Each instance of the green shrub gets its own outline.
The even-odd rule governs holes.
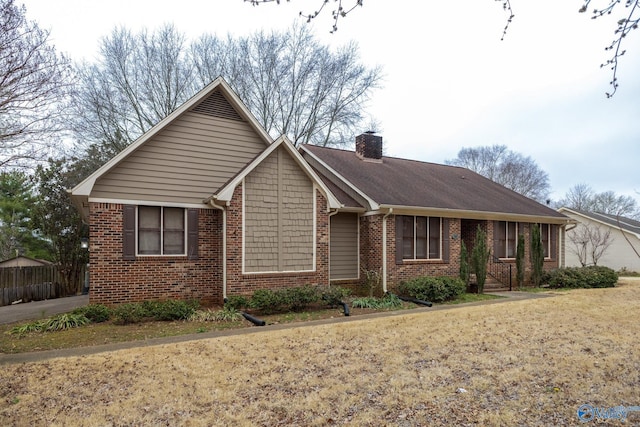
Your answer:
[[[465,283],[465,286],[468,286],[470,282],[471,266],[468,251],[465,242],[461,241],[460,261],[459,272],[459,276],[461,280]]]
[[[148,312],[144,309],[142,305],[138,303],[127,303],[116,306],[112,311],[112,317],[114,323],[123,325],[127,324],[138,323],[142,321],[146,317],[148,317]]]
[[[304,309],[320,300],[321,296],[317,288],[309,285],[307,285],[302,287],[288,288],[278,292],[284,292],[285,303],[289,306],[290,310],[299,311]]]
[[[541,285],[544,272],[543,265],[544,267],[544,249],[542,243],[541,232],[538,224],[533,224],[531,230],[530,244],[531,274],[531,280],[536,288]]]
[[[459,278],[443,277],[430,277],[426,276],[413,279],[409,281],[401,283],[398,287],[400,294],[422,300],[433,302],[442,302],[452,300],[465,293],[466,289],[465,283]]]
[[[73,314],[83,315],[93,323],[99,323],[103,322],[108,321],[111,316],[111,310],[106,306],[102,304],[89,304],[89,305],[82,307],[77,308],[72,311]]]
[[[241,320],[243,318],[241,312],[234,308],[230,306],[226,306],[222,309],[214,312],[214,320],[221,322],[232,322]]]
[[[543,280],[551,288],[595,288],[614,287],[618,280],[618,274],[613,270],[607,267],[599,266],[589,266],[587,267],[573,267],[557,269],[544,274]]]
[[[476,276],[476,280],[478,293],[483,293],[487,275],[488,273],[488,263],[491,252],[487,245],[487,233],[478,225],[475,236],[474,245],[471,256],[471,262],[473,270]],[[430,301],[438,302],[435,299]]]
[[[32,332],[40,332],[46,329],[46,325],[47,321],[45,320],[36,321],[13,327],[9,332],[10,334],[15,335],[22,336]]]
[[[65,314],[60,314],[46,321],[45,326],[45,330],[50,331],[56,331],[65,330],[85,325],[91,322],[90,320],[82,314],[64,313]]]
[[[40,320],[13,327],[8,333],[21,336],[33,332],[58,331],[65,330],[85,325],[91,322],[83,313],[71,313],[60,314],[48,319]]]
[[[519,234],[518,237],[516,253],[516,259],[515,263],[516,267],[516,282],[518,288],[522,287],[524,283],[525,273],[525,238],[523,234]]]
[[[242,315],[238,310],[233,307],[224,305],[226,306],[222,309],[218,310],[204,309],[206,310],[197,310],[190,315],[188,320],[192,321],[201,322],[233,322],[242,319]]]
[[[380,300],[380,308],[386,309],[399,308],[402,306],[402,300],[399,299],[396,295],[392,294],[387,294],[382,298]]]
[[[196,311],[199,305],[197,301],[169,300],[164,301],[145,301],[141,303],[143,312],[144,312],[143,317],[148,317],[156,320],[163,321],[186,320]]]
[[[261,289],[254,292],[249,303],[249,307],[265,313],[269,313],[281,311],[285,305],[283,293],[274,291],[269,289]]]
[[[263,289],[255,291],[249,303],[249,307],[265,313],[269,313],[287,311],[299,311],[320,300],[321,295],[317,288],[307,285],[302,287],[288,288],[277,290]]]
[[[355,299],[351,302],[351,306],[355,308],[366,308],[373,309],[378,308],[379,304],[378,302],[379,298],[375,297],[360,297]]]
[[[321,295],[321,300],[331,307],[337,307],[344,299],[350,295],[351,291],[345,288],[337,286],[331,286],[322,290]]]
[[[354,299],[351,303],[351,306],[355,308],[384,309],[388,309],[399,308],[402,306],[402,302],[396,295],[390,294],[386,294],[383,298],[371,297],[363,297]]]
[[[238,310],[242,308],[246,308],[249,307],[249,300],[246,296],[240,295],[234,295],[236,296],[231,296],[227,297],[225,304],[225,307],[231,307]]]

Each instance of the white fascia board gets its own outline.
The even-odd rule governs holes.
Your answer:
[[[303,145],[301,148],[304,152],[329,171],[329,172],[363,198],[370,205],[368,210],[375,211],[380,210],[380,205],[372,199],[366,194],[336,171],[318,157],[314,155],[311,151],[307,150]]]
[[[271,145],[273,141],[269,135],[222,77],[218,77],[212,82],[151,128],[123,150],[111,159],[80,183],[70,190],[70,194],[78,196],[89,196],[93,188],[95,181],[128,156],[178,117],[208,96],[217,88],[221,89],[233,107],[237,109],[243,118],[248,121],[264,141],[266,145]]]

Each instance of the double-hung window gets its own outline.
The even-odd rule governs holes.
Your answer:
[[[516,222],[500,221],[496,223],[496,230],[494,230],[497,242],[496,252],[496,256],[500,258],[515,258],[517,246],[518,227]]]
[[[542,244],[545,258],[550,258],[551,256],[550,243],[551,245],[551,228],[550,224],[539,224],[541,239]]]
[[[401,222],[402,226],[402,258],[408,260],[431,259],[441,259],[442,235],[442,220],[438,217],[402,216]]]
[[[184,208],[149,206],[139,206],[137,212],[137,253],[140,255],[185,255],[186,229],[186,214]]]

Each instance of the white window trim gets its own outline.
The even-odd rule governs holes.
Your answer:
[[[135,226],[135,248],[137,257],[187,257],[187,250],[188,224],[187,209],[183,207],[174,206],[140,205],[136,205]],[[158,207],[161,209],[160,220],[160,254],[143,254],[139,253],[139,206],[148,207]],[[164,222],[164,216],[163,212],[165,207],[175,208],[176,207],[183,209],[184,225],[183,245],[184,251],[183,253],[169,254],[163,254]]]
[[[500,260],[512,260],[516,259],[517,249],[517,245],[519,233],[519,223],[512,221],[502,221],[505,225],[505,235],[503,236],[505,240],[505,252],[503,257],[499,257]],[[508,257],[507,255],[509,252],[509,224],[511,223],[515,224],[515,237],[514,241],[516,246],[514,249],[514,257]],[[495,234],[495,229],[494,232]]]

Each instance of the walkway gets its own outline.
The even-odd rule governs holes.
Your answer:
[[[50,317],[54,315],[71,311],[76,308],[87,305],[89,301],[89,295],[76,296],[23,303],[0,307],[0,324],[5,324],[29,320],[36,320]]]

